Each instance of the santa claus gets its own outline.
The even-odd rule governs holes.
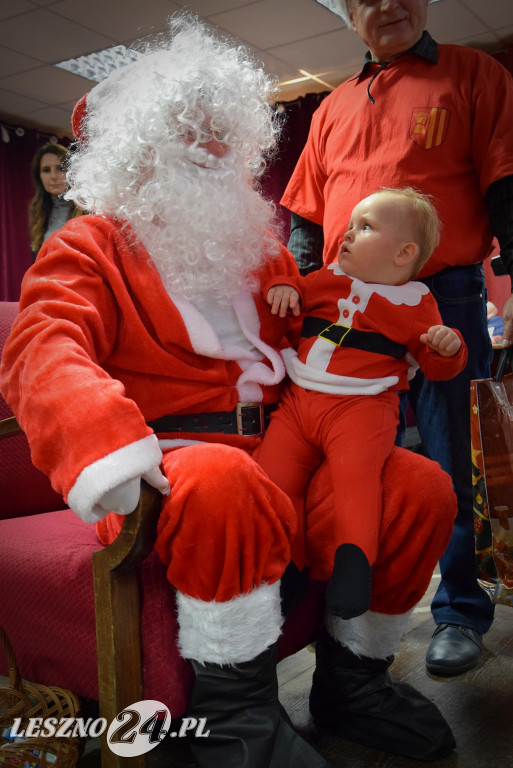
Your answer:
[[[208,718],[210,736],[192,745],[198,765],[255,768],[320,768],[328,763],[294,731],[277,700],[276,647],[283,619],[281,586],[285,570],[308,568],[312,579],[328,580],[332,566],[329,479],[321,470],[313,482],[305,516],[299,521],[288,498],[272,484],[253,459],[285,373],[280,353],[296,331],[291,320],[272,316],[260,290],[275,274],[297,272],[293,259],[273,235],[273,207],[259,193],[255,183],[276,144],[279,127],[269,105],[273,84],[244,48],[221,40],[190,16],[171,19],[169,38],[140,52],[136,61],[99,84],[78,104],[73,127],[79,141],[68,168],[69,198],[92,213],[75,219],[49,239],[24,279],[19,315],[5,349],[1,373],[2,390],[29,439],[34,463],[51,477],[52,483],[82,520],[96,524],[101,542],[111,542],[137,503],[142,477],[164,494],[155,547],[177,592],[180,651],[192,664],[195,676],[189,715]],[[318,726],[376,747],[426,759],[445,754],[455,746],[451,731],[434,705],[410,687],[394,685],[387,672],[413,606],[425,590],[450,533],[454,501],[449,479],[432,462],[397,451],[387,464],[380,550],[374,570],[371,610],[356,619],[327,618],[327,631],[317,645],[318,663],[310,702]],[[417,495],[420,482],[428,484],[425,494]]]

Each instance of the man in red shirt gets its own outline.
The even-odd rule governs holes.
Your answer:
[[[334,261],[354,204],[379,186],[398,187],[408,184],[432,196],[442,223],[441,243],[420,275],[437,299],[444,324],[459,329],[470,351],[467,367],[451,382],[427,382],[420,372],[411,383],[409,395],[426,452],[451,474],[458,499],[459,510],[451,540],[440,562],[441,582],[431,608],[437,627],[426,658],[428,671],[442,675],[460,674],[476,665],[481,655],[481,638],[493,621],[493,605],[477,584],[475,568],[469,415],[469,380],[488,376],[492,352],[486,322],[486,296],[482,263],[490,254],[493,234],[498,238],[507,271],[513,276],[513,82],[507,71],[495,60],[480,51],[453,45],[438,45],[425,30],[428,0],[341,0],[341,13],[369,48],[362,70],[327,97],[313,116],[309,138],[281,202],[293,212],[289,247],[304,273]],[[504,305],[505,344],[513,344],[513,297]]]

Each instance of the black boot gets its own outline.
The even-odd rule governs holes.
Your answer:
[[[329,764],[294,730],[287,716],[278,701],[278,687],[276,673],[276,647],[275,644],[251,661],[231,666],[223,666],[216,664],[191,661],[196,676],[188,716],[196,718],[207,718],[203,729],[210,732],[207,737],[195,737],[191,743],[191,748],[200,768],[329,768]]]
[[[376,749],[427,761],[440,758],[450,753],[456,745],[452,732],[437,707],[407,683],[392,682],[387,671],[393,660],[393,656],[383,660],[357,656],[326,634],[316,645],[316,666],[310,698],[310,709],[317,727],[321,730]]]

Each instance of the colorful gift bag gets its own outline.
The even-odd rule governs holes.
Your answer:
[[[513,605],[513,374],[504,375],[508,367],[512,366],[513,347],[502,350],[495,378],[471,381],[471,433],[473,476],[472,481],[474,504],[474,515],[478,582],[486,590],[493,602]]]

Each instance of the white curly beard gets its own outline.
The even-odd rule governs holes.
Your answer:
[[[244,289],[252,291],[258,288],[251,274],[279,249],[268,232],[274,216],[274,208],[254,188],[248,173],[242,169],[240,160],[234,152],[223,158],[216,158],[199,149],[184,146],[180,157],[174,147],[165,160],[161,157],[153,179],[145,184],[144,199],[159,198],[151,221],[145,221],[139,211],[133,216],[127,216],[128,221],[147,249],[159,272],[167,291],[180,293],[190,300],[207,295],[222,304],[228,304],[232,296]]]

